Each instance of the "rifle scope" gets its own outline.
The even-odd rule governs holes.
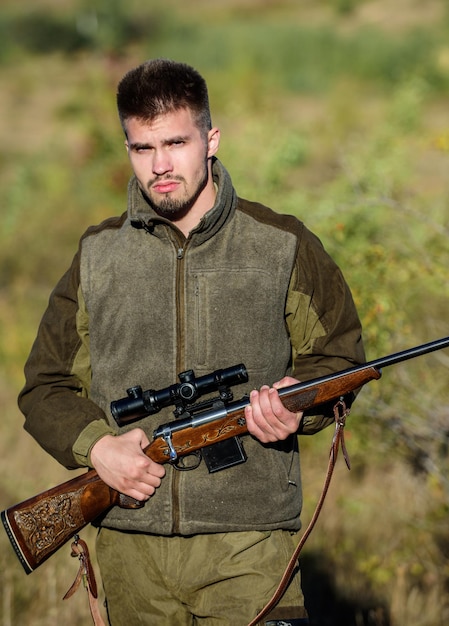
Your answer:
[[[249,381],[246,368],[242,363],[225,369],[219,369],[209,374],[196,378],[193,370],[188,370],[178,375],[180,382],[158,391],[151,389],[144,391],[140,385],[127,389],[127,397],[111,402],[110,408],[112,415],[120,427],[128,423],[157,413],[164,407],[174,404],[184,406],[192,403],[203,394],[213,392],[219,389]]]

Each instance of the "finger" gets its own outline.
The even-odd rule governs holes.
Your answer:
[[[265,425],[260,425],[264,432],[270,435],[270,440],[273,441],[273,437],[277,440],[283,440],[298,429],[299,423],[302,416],[300,413],[295,413],[288,410],[282,402],[277,390],[273,388],[265,388],[260,391],[259,402],[262,413],[265,420]]]
[[[134,428],[121,436],[129,438],[128,439],[137,443],[142,449],[149,445],[149,440],[147,435],[143,429],[139,428]]]
[[[270,388],[268,393],[268,397],[272,414],[281,422],[284,423],[291,417],[291,413],[283,404],[278,392],[276,388]]]
[[[148,474],[142,481],[127,481],[125,488],[121,491],[134,498],[140,500],[148,500],[157,490],[161,483],[161,479],[151,474]]]
[[[260,422],[261,427],[267,432],[274,433],[277,437],[284,426],[284,421],[288,420],[289,413],[282,403],[277,392],[274,388],[265,387],[260,390],[259,399],[259,405],[263,422]]]
[[[261,397],[268,391],[268,387],[264,388],[259,391],[253,390],[250,395],[250,404],[245,407],[246,418],[249,432],[255,437],[264,443],[276,440],[272,426],[268,422],[263,412],[261,405]]]
[[[152,461],[150,467],[150,473],[157,477],[157,478],[161,479],[165,476],[166,472],[165,468],[162,464],[156,463]]]
[[[277,420],[273,426],[280,440],[287,438],[291,434],[297,432],[303,415],[302,412],[292,412],[285,407],[276,389],[270,389],[270,396],[273,414],[276,416]]]
[[[300,381],[290,376],[286,376],[281,379],[281,380],[274,383],[273,382],[273,387],[277,389],[286,388],[284,387],[292,386],[299,383]]]

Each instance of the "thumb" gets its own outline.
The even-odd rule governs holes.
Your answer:
[[[146,448],[150,443],[150,442],[147,435],[144,430],[140,428],[136,428],[131,431],[129,431],[129,435],[133,438],[135,442],[139,444],[142,449]]]

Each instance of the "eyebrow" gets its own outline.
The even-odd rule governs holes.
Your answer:
[[[135,142],[133,143],[128,143],[128,147],[133,150],[140,149],[149,148],[150,146],[150,145],[146,143]]]
[[[177,135],[162,141],[162,145],[166,146],[177,142],[185,142],[190,139],[190,135]],[[128,144],[130,149],[132,150],[147,149],[152,147],[152,144],[144,142],[134,142]]]

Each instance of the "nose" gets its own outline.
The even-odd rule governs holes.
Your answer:
[[[168,172],[171,172],[173,168],[172,162],[168,151],[162,149],[154,151],[152,168],[154,173],[158,175],[162,175]]]

